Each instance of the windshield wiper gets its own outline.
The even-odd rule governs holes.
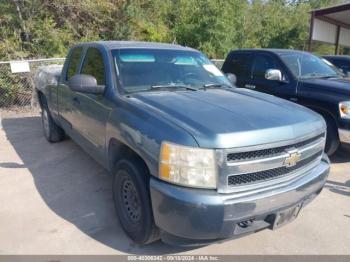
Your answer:
[[[230,86],[225,84],[211,83],[209,84],[204,84],[202,89],[205,90],[208,88],[222,88],[220,87],[233,88]]]
[[[150,90],[159,90],[164,89],[179,88],[193,91],[197,91],[199,89],[189,86],[185,85],[173,84],[167,84],[165,85],[152,85],[150,88]]]
[[[339,78],[343,76],[340,75],[329,75],[325,76],[321,76],[320,78],[326,79],[331,78]]]
[[[328,75],[316,73],[308,73],[310,74],[306,74],[300,77],[300,79],[309,79],[316,78],[314,79],[319,78],[325,78],[323,79],[331,78],[340,77],[340,75]]]

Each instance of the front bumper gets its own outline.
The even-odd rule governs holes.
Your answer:
[[[350,144],[350,130],[344,129],[339,128],[338,130],[339,138],[340,142],[343,144]]]
[[[154,217],[156,225],[161,229],[161,237],[163,241],[171,244],[184,245],[202,245],[221,240],[257,231],[271,226],[271,218],[279,211],[302,202],[304,206],[319,194],[323,187],[328,176],[330,167],[328,158],[324,155],[320,164],[313,169],[308,171],[302,178],[282,188],[261,192],[255,194],[251,193],[247,195],[224,194],[220,194],[213,190],[194,189],[177,186],[152,178],[150,182],[151,199]],[[238,223],[249,220],[254,219],[253,225],[246,228],[241,228]]]

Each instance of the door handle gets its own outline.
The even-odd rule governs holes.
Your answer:
[[[255,85],[249,84],[245,84],[245,88],[251,89],[255,89],[257,87]]]
[[[74,97],[73,99],[73,103],[79,105],[80,103],[80,99],[79,101],[78,97]]]
[[[299,101],[298,100],[298,98],[292,97],[288,100],[295,102]]]

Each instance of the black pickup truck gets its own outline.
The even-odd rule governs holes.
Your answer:
[[[291,50],[277,49],[245,49],[241,50],[231,51],[228,55],[222,67],[222,71],[227,75],[234,74],[236,78],[236,84],[238,87],[251,89],[280,97],[300,104],[312,109],[322,115],[326,121],[327,125],[327,134],[326,151],[329,156],[336,151],[340,144],[345,145],[350,144],[350,80],[333,66],[325,60],[307,52]]]
[[[348,76],[350,75],[350,56],[346,55],[336,55],[330,56],[332,55],[323,56],[323,58],[324,58],[340,69],[342,70],[342,72]]]

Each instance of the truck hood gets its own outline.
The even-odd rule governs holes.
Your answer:
[[[227,148],[251,146],[284,141],[291,140],[309,135],[316,132],[320,132],[325,128],[325,124],[322,118],[317,114],[308,109],[287,101],[268,95],[249,90],[241,89],[234,89],[233,91],[220,89],[207,89],[209,90],[169,92],[168,91],[154,92],[148,92],[135,94],[132,99],[139,104],[143,104],[174,123],[188,131],[194,138],[200,147],[211,148]]]
[[[345,95],[349,97],[350,97],[350,78],[332,78],[324,79],[320,78],[322,79],[306,79],[300,80],[303,86],[308,88],[312,88],[317,90],[321,90],[327,92],[336,93],[340,95]]]

